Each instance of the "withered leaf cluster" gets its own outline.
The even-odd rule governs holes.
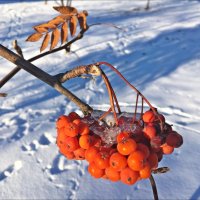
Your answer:
[[[41,52],[47,48],[50,43],[50,50],[54,49],[58,44],[60,40],[61,41],[61,45],[68,41],[69,34],[70,32],[71,38],[75,36],[77,29],[78,24],[81,30],[86,30],[87,28],[87,15],[88,15],[87,11],[78,12],[76,8],[68,6],[61,6],[57,7],[53,7],[54,9],[60,13],[61,14],[46,23],[34,26],[33,28],[36,32],[32,34],[26,39],[26,41],[33,42],[40,41],[38,40],[43,39],[40,49],[40,53]]]

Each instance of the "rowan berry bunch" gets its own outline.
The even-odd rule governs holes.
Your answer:
[[[175,150],[173,149],[182,146],[183,140],[182,136],[172,129],[172,126],[165,122],[165,117],[157,111],[141,93],[123,77],[121,73],[110,64],[105,62],[96,63],[97,66],[106,65],[116,72],[136,93],[135,110],[133,114],[122,112],[119,105],[117,98],[106,74],[102,71],[102,77],[106,85],[108,92],[111,106],[109,110],[103,113],[95,111],[81,118],[76,112],[71,112],[68,116],[64,115],[59,117],[56,124],[57,130],[57,144],[61,153],[68,159],[85,160],[89,161],[88,169],[89,173],[95,178],[105,178],[115,182],[116,181],[120,181],[126,184],[131,185],[142,179],[150,178],[152,172],[158,168],[158,163],[161,161],[164,154],[170,154]],[[149,110],[144,111],[144,102],[149,106]],[[139,96],[141,100],[141,107],[139,112],[139,110]]]
[[[165,117],[157,112],[156,114],[150,109],[143,114],[140,121],[134,122],[132,118],[126,117],[124,113],[119,116],[118,125],[111,126],[105,122],[99,122],[96,116],[89,115],[81,118],[77,113],[72,112],[67,116],[63,115],[58,118],[57,123],[57,144],[61,153],[68,159],[85,160],[89,161],[88,172],[95,178],[105,178],[111,181],[120,181],[126,184],[131,185],[142,179],[146,179],[150,177],[153,169],[154,171],[158,166],[158,162],[162,161],[163,154],[171,154],[175,148],[177,148],[181,146],[183,142],[182,136],[177,133],[178,132],[173,131],[171,126],[165,122]],[[110,134],[113,134],[113,130],[115,131],[114,137],[116,138],[111,140],[106,140]],[[130,126],[130,122],[132,122],[131,128]]]

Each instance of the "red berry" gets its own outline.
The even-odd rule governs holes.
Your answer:
[[[151,110],[146,111],[143,115],[142,118],[145,123],[153,122],[156,118],[156,117],[153,111]]]
[[[170,132],[166,139],[166,143],[171,146],[175,148],[176,148],[180,147],[183,143],[183,139],[181,135],[174,131]]]

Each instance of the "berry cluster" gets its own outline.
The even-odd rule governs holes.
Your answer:
[[[56,124],[58,133],[57,138],[57,144],[61,153],[68,159],[85,160],[89,161],[88,172],[95,178],[105,178],[114,181],[121,181],[126,184],[131,185],[139,180],[148,178],[151,176],[151,172],[158,167],[158,162],[162,160],[163,154],[171,154],[175,148],[177,148],[181,146],[183,142],[182,136],[177,133],[178,132],[173,131],[171,125],[167,124],[163,115],[154,112],[150,109],[143,114],[141,119],[136,121],[131,118],[119,117],[119,123],[114,125],[119,132],[115,135],[115,139],[110,143],[106,143],[105,138],[109,138],[105,134],[109,134],[108,127],[105,129],[105,125],[100,125],[96,119],[89,116],[81,118],[77,113],[72,112],[67,116],[63,115],[59,117]],[[132,119],[132,129],[129,127],[127,130],[127,120],[130,125]],[[113,133],[113,127],[110,127]]]

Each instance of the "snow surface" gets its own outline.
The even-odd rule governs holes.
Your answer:
[[[157,185],[160,199],[200,199],[200,175],[199,164],[200,152],[199,148],[200,144],[200,97],[199,93],[200,83],[200,5],[199,1],[156,0],[151,2],[151,7],[149,11],[144,10],[147,1],[96,1],[75,1],[71,4],[81,10],[85,9],[89,11],[88,23],[112,23],[122,28],[122,31],[109,26],[95,26],[88,31],[82,40],[72,46],[73,53],[67,54],[63,52],[54,53],[32,63],[51,74],[56,74],[67,70],[79,65],[88,64],[99,61],[106,61],[118,68],[120,72],[146,96],[155,107],[166,116],[168,122],[174,125],[174,129],[181,133],[184,139],[184,144],[171,155],[164,157],[159,166],[168,166],[172,170],[164,175],[154,175]],[[130,187],[119,182],[113,183],[106,180],[95,180],[87,173],[87,163],[83,161],[68,161],[59,153],[55,141],[56,134],[55,121],[59,115],[79,110],[74,104],[45,84],[26,72],[22,70],[2,88],[0,92],[7,92],[9,96],[0,99],[0,199],[153,199],[149,180],[141,181]],[[12,49],[12,41],[16,39],[22,48],[26,59],[38,54],[40,42],[34,44],[23,41],[32,33],[32,26],[45,22],[58,14],[51,7],[56,4],[52,1],[45,6],[43,1],[39,2],[29,1],[0,1],[1,15],[0,20],[0,43]],[[68,82],[64,85],[94,108],[107,109],[109,101],[105,87],[101,79],[97,77],[96,81],[75,79]],[[116,91],[120,104],[127,110],[132,111],[135,97],[132,92],[112,71],[105,69]],[[0,77],[5,76],[14,66],[4,59],[0,58]]]

